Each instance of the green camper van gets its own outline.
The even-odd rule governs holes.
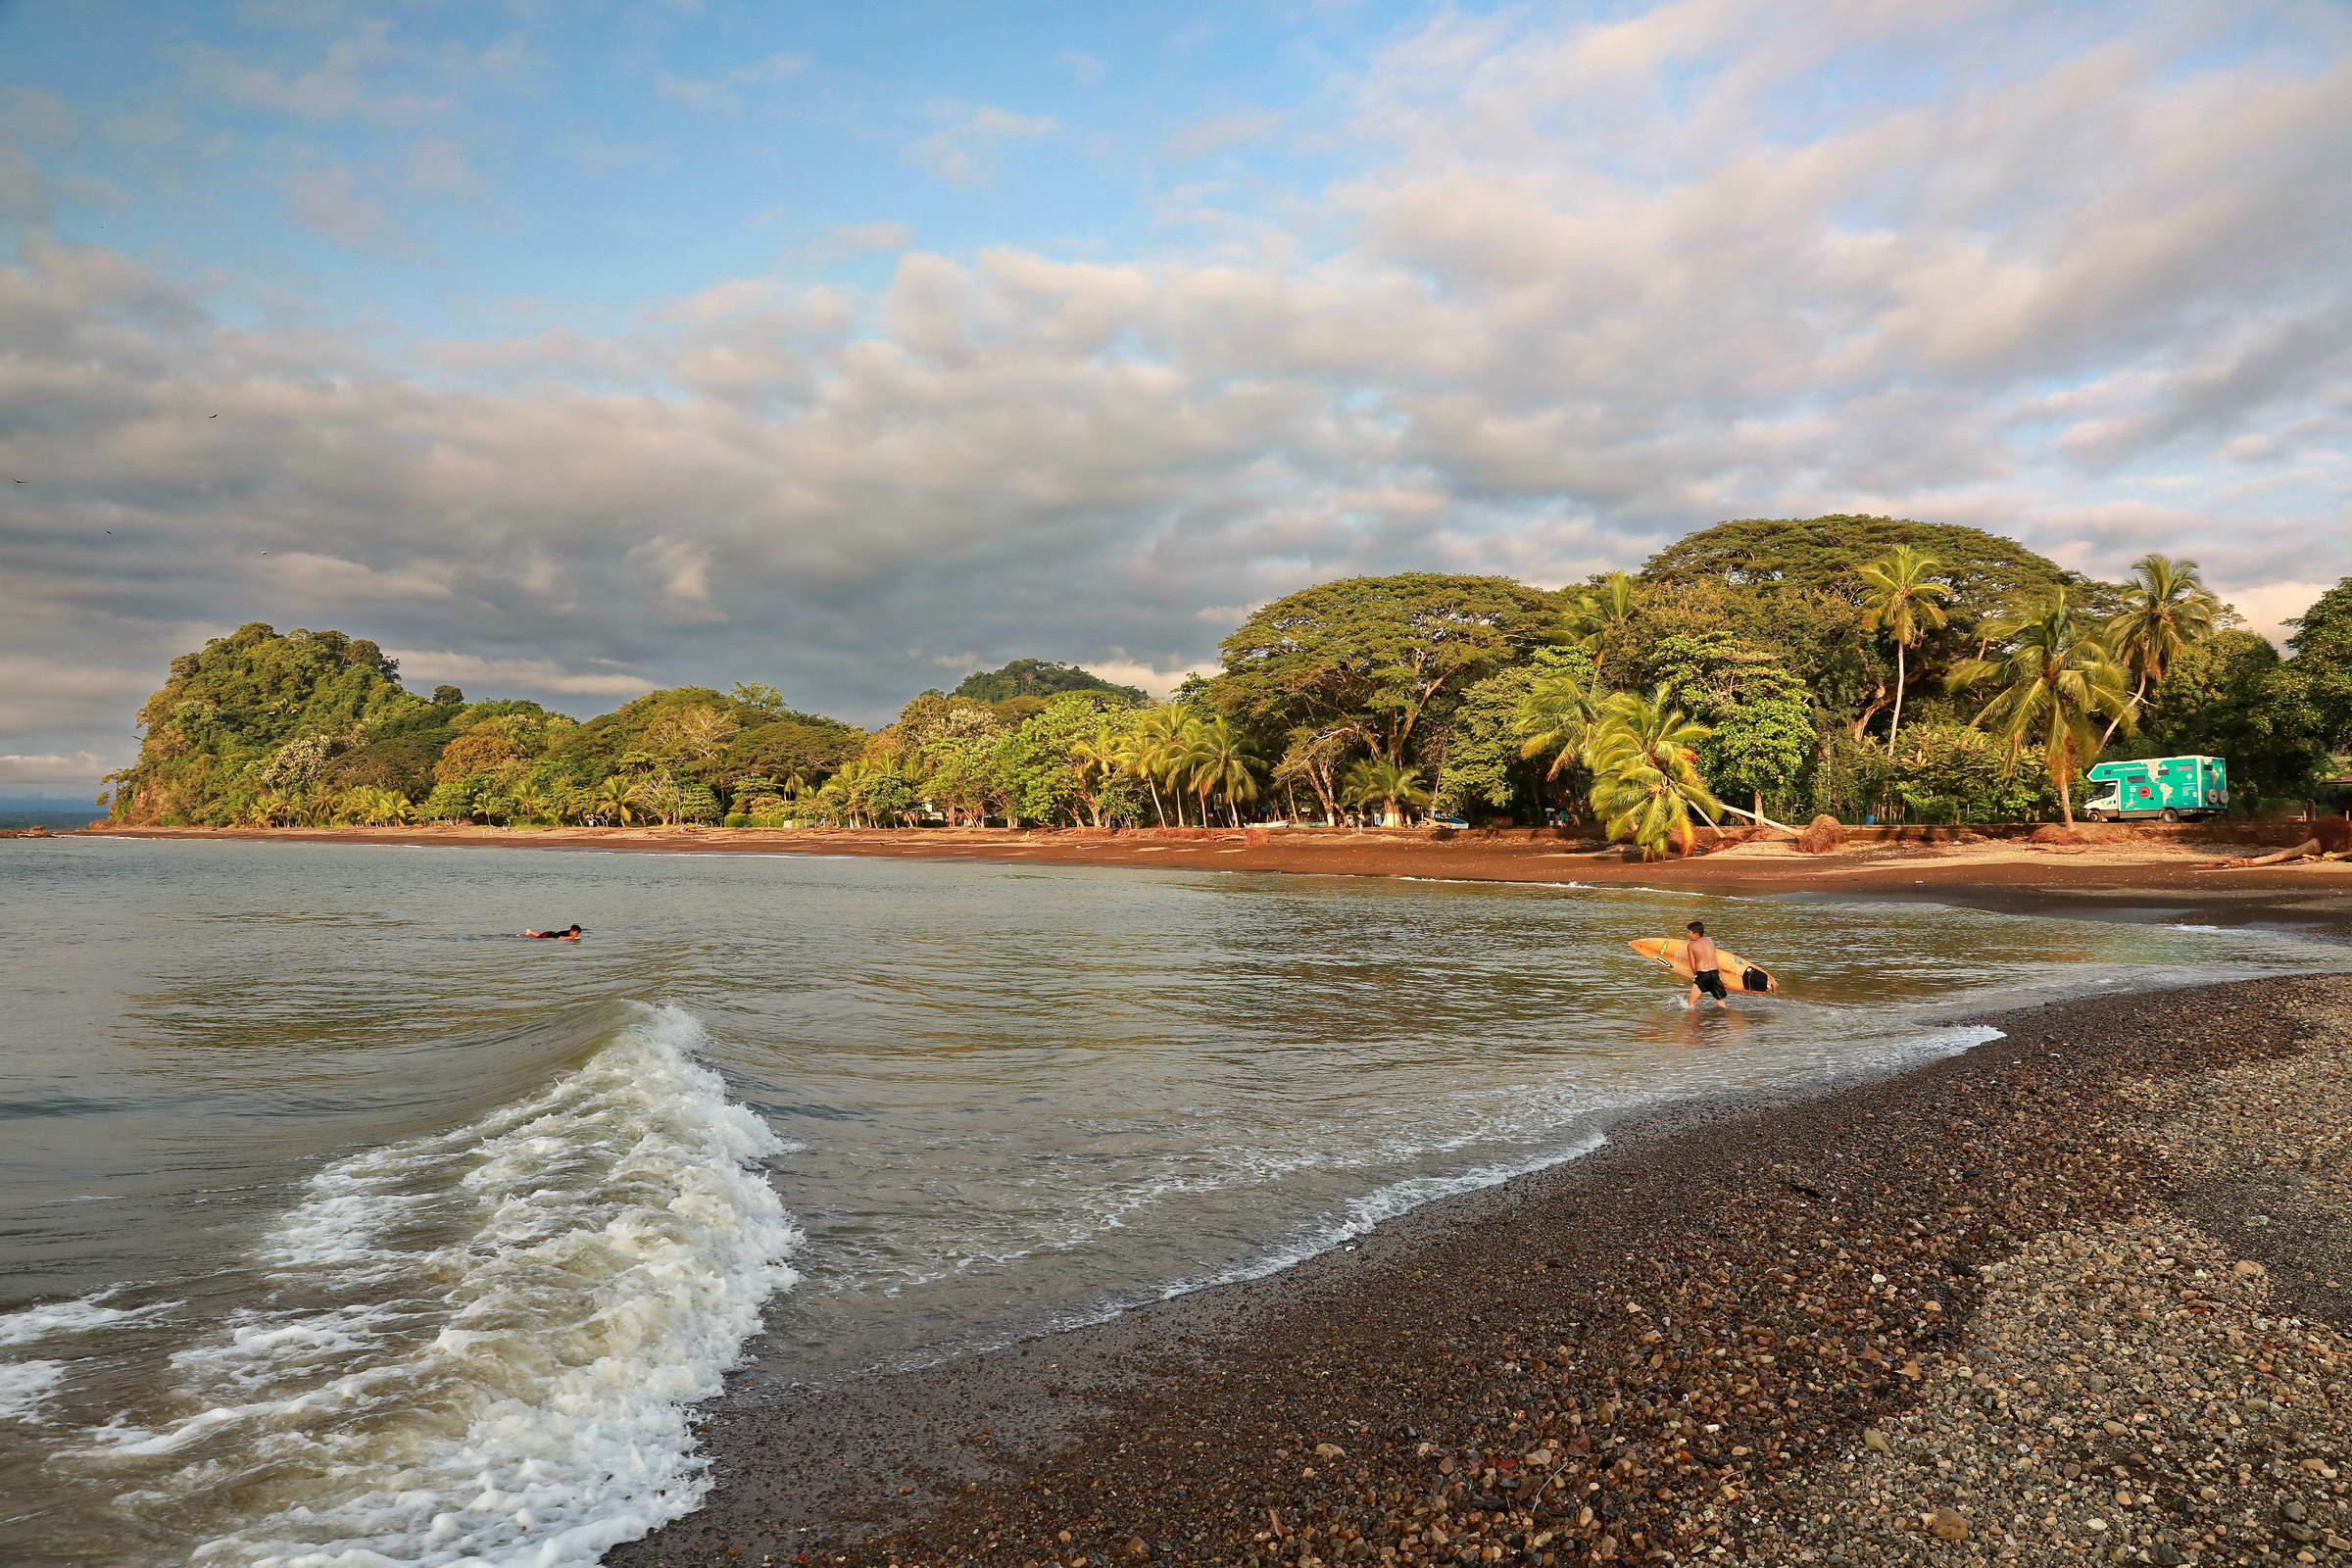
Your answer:
[[[2105,788],[2082,806],[2083,814],[2093,822],[2155,818],[2168,822],[2199,819],[2221,814],[2228,807],[2226,760],[2200,755],[2100,763],[2087,771],[2088,780]]]

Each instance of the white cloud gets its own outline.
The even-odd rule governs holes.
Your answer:
[[[945,112],[942,127],[907,145],[908,158],[949,182],[972,186],[986,186],[994,179],[996,160],[1006,146],[1050,137],[1061,128],[1057,120],[984,105]]]
[[[0,88],[0,139],[39,143],[54,147],[71,142],[78,132],[78,118],[64,98],[48,89],[15,86]]]
[[[779,52],[710,77],[691,77],[664,71],[656,72],[653,84],[658,92],[693,110],[733,117],[741,114],[745,106],[745,88],[788,79],[805,72],[808,61],[804,56]]]
[[[2269,630],[2352,565],[2343,450],[2352,422],[2341,236],[2351,225],[2352,91],[2321,49],[2208,64],[2180,11],[2119,40],[2022,0],[1910,7],[1834,0],[1802,30],[1735,0],[1682,0],[1599,24],[1448,15],[1326,93],[1352,104],[1379,156],[1324,190],[1289,192],[1198,249],[1098,261],[1011,246],[937,255],[890,224],[853,225],[822,242],[901,253],[873,294],[734,277],[645,307],[610,333],[566,322],[493,342],[428,345],[433,376],[350,339],[239,325],[122,254],[35,240],[0,279],[0,473],[28,477],[0,539],[0,608],[65,666],[156,671],[107,691],[0,680],[0,745],[28,756],[105,750],[191,629],[268,615],[556,679],[772,678],[807,705],[878,719],[938,674],[911,647],[1061,658],[1164,690],[1255,604],[1349,571],[1439,567],[1570,581],[1721,518],[1874,510],[1984,526],[2109,576],[2151,548],[2188,557]],[[1002,150],[1058,132],[1041,118],[957,107],[917,161],[971,183]],[[1921,67],[1905,94],[1840,100],[1819,64],[1846,46]],[[330,203],[316,216],[367,240],[370,217]]]
[[[880,220],[864,223],[831,225],[826,231],[820,244],[830,254],[847,255],[904,250],[913,243],[915,234],[910,224],[895,220]]]
[[[1167,138],[1164,150],[1169,158],[1195,159],[1265,138],[1282,125],[1284,117],[1271,110],[1248,106],[1195,122]]]
[[[404,183],[411,190],[474,199],[487,195],[487,184],[468,163],[464,146],[450,138],[425,138],[413,143],[407,156]]]
[[[2259,584],[2223,595],[2246,617],[2250,628],[2282,645],[2294,630],[2285,623],[2303,614],[2334,583],[2330,581],[2289,579]]]
[[[655,682],[625,673],[595,674],[571,671],[552,660],[495,658],[445,651],[386,649],[387,656],[398,662],[404,683],[417,689],[442,683],[462,685],[477,697],[518,691],[628,699],[656,689]]]
[[[386,206],[360,194],[355,173],[349,167],[332,166],[296,174],[287,185],[287,209],[298,220],[326,233],[347,246],[365,249],[395,249],[401,245],[400,233]]]
[[[191,77],[196,86],[247,108],[296,115],[318,120],[353,118],[391,123],[407,122],[443,114],[454,106],[448,96],[378,88],[367,79],[371,70],[402,62],[402,53],[392,42],[389,23],[373,19],[328,46],[318,64],[306,71],[273,71],[212,48],[198,46],[190,51]]]
[[[1108,74],[1107,64],[1092,54],[1073,49],[1063,49],[1054,56],[1055,64],[1080,84],[1090,86],[1100,83]]]
[[[1119,657],[1115,652],[1112,657],[1095,660],[1085,665],[1092,673],[1116,684],[1137,687],[1155,699],[1166,699],[1189,676],[1213,674],[1218,666],[1212,662],[1198,662],[1172,667],[1163,667]]]
[[[130,757],[109,758],[87,750],[71,753],[25,754],[0,754],[0,785],[49,784],[54,785],[79,785],[92,782],[127,762]]]

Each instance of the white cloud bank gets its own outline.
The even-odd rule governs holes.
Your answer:
[[[2352,221],[2352,52],[2326,7],[2278,7],[2278,47],[2220,52],[2208,8],[1825,3],[1794,27],[1779,6],[1679,0],[1605,25],[1446,16],[1331,86],[1378,161],[1298,200],[1295,228],[1235,224],[1211,253],[1086,263],[1015,248],[904,256],[876,298],[742,278],[648,307],[634,329],[439,346],[429,378],[329,339],[228,325],[204,296],[122,255],[31,235],[0,279],[0,609],[60,662],[117,670],[194,625],[331,624],[409,648],[416,673],[546,698],[626,696],[652,681],[771,679],[798,703],[876,719],[936,675],[921,648],[1071,659],[1154,688],[1208,658],[1236,608],[1346,571],[1436,567],[1566,582],[1723,517],[1869,510],[1979,524],[2111,575],[2150,548],[2194,557],[2268,628],[2352,565],[2352,303],[2340,244]],[[118,747],[126,716],[111,692],[25,711],[0,741],[40,757]],[[1000,110],[964,110],[914,153],[951,179],[984,180],[991,155],[1059,128]],[[382,114],[348,52],[309,78],[222,83],[319,113]],[[1830,61],[1881,62],[1908,90],[1817,119]]]

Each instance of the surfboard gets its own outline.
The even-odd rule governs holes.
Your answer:
[[[1736,994],[1769,994],[1778,990],[1778,980],[1761,966],[1729,951],[1718,948],[1718,958],[1726,989]],[[1688,981],[1692,973],[1686,960],[1687,943],[1680,939],[1645,938],[1633,940],[1629,945],[1636,954],[1672,971]],[[1762,978],[1761,987],[1750,984],[1750,975]]]

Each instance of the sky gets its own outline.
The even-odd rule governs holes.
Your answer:
[[[174,657],[246,621],[348,630],[392,651],[408,678],[593,714],[657,686],[770,681],[798,706],[874,724],[915,692],[1020,656],[1065,660],[1164,692],[1259,604],[1332,576],[1403,570],[1499,572],[1548,587],[1638,563],[1675,536],[1728,518],[1875,512],[1984,527],[2109,578],[2149,550],[2189,557],[2257,628],[2273,633],[2352,566],[2352,10],[2338,3],[1884,0],[1446,7],[1342,0],[1070,5],[547,0],[0,0],[0,793],[77,795],[136,751],[130,716]]]

